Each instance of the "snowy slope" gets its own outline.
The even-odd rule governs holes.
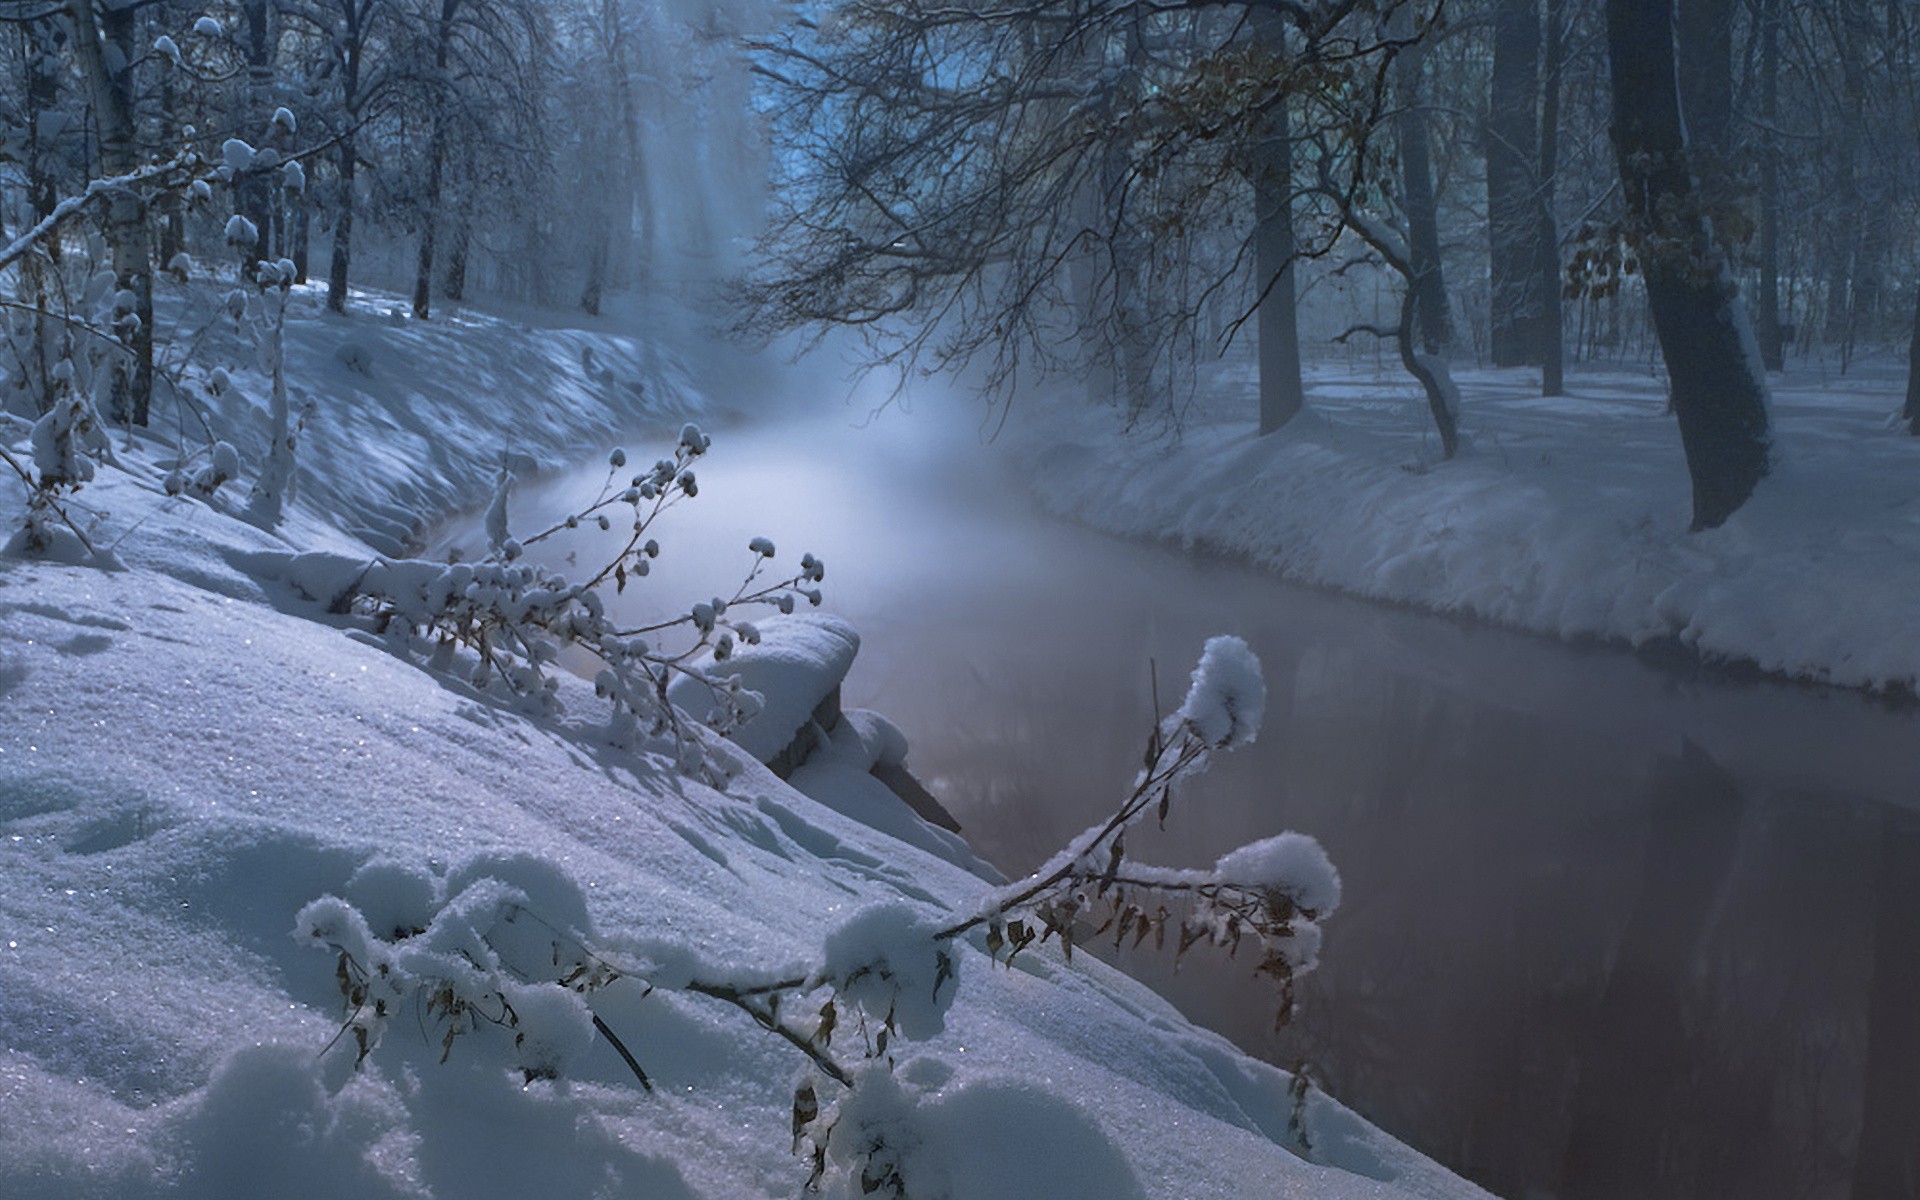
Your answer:
[[[1678,436],[1659,381],[1644,373],[1580,371],[1571,377],[1570,396],[1542,400],[1533,371],[1462,372],[1464,448],[1456,460],[1444,463],[1411,383],[1385,371],[1327,363],[1309,375],[1309,410],[1274,436],[1255,437],[1253,384],[1244,370],[1228,369],[1199,396],[1182,439],[1121,434],[1113,417],[1075,405],[1024,414],[1033,422],[1019,440],[1034,487],[1047,506],[1105,530],[1245,557],[1297,581],[1564,637],[1679,644],[1711,660],[1750,662],[1770,672],[1837,684],[1912,691],[1920,681],[1920,623],[1912,619],[1920,577],[1920,442],[1892,428],[1901,382],[1889,372],[1841,381],[1803,373],[1774,384],[1775,472],[1721,529],[1689,535],[1690,493]]]
[[[455,495],[467,456],[354,455],[344,432],[333,455],[316,454],[295,522],[270,537],[197,502],[164,499],[140,449],[80,495],[105,516],[95,540],[114,546],[111,566],[0,556],[0,1196],[43,1197],[795,1196],[808,1171],[789,1151],[792,1095],[806,1060],[732,1008],[664,985],[689,971],[747,980],[807,969],[850,915],[885,900],[934,916],[978,905],[983,881],[797,793],[722,740],[708,750],[732,774],[722,792],[678,773],[663,759],[607,746],[591,688],[564,683],[560,716],[534,718],[404,655],[350,618],[329,617],[276,579],[289,544],[355,550],[314,497],[349,519],[395,497]],[[1297,1147],[1288,1077],[1192,1027],[1147,990],[1089,959],[1035,947],[1011,971],[961,943],[957,997],[937,1037],[895,1043],[894,1090],[930,1197],[1025,1198],[1480,1195],[1316,1093],[1304,1113],[1310,1154]],[[447,1021],[414,996],[356,1072],[335,955],[293,937],[302,909],[329,895],[351,904],[380,938],[419,928],[421,948],[484,961],[483,935],[588,947],[624,976],[594,993],[593,1006],[652,1077],[647,1092],[563,989],[508,983],[536,1047],[481,1019],[446,1047]],[[353,429],[371,430],[412,422],[405,343],[379,353],[396,386],[360,391]],[[546,421],[544,396],[494,392],[489,429]],[[446,334],[449,355],[544,353],[541,341],[477,325],[486,352]],[[0,492],[0,525],[20,520],[18,489]],[[558,1065],[557,1079],[524,1077],[528,1061]],[[586,428],[561,424],[548,446]]]
[[[287,317],[288,382],[293,411],[307,414],[299,439],[299,486],[311,506],[385,553],[400,549],[420,521],[484,502],[504,457],[522,477],[568,461],[561,452],[608,442],[643,425],[674,423],[712,408],[677,346],[690,342],[687,316],[633,312],[596,320],[563,313],[528,312],[505,316],[469,309],[443,312],[427,323],[406,318],[399,298],[357,292],[352,316],[326,313],[323,285],[294,288]],[[218,317],[218,292],[167,285],[161,297],[171,327],[196,332],[196,367],[225,362],[224,380],[210,380],[203,368],[187,372],[181,390],[249,465],[261,462],[266,448],[268,383],[232,322]],[[179,419],[163,387],[155,435],[193,454],[206,440],[198,420]],[[681,332],[673,341],[639,338],[631,329],[664,327]]]

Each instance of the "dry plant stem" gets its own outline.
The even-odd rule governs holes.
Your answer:
[[[1145,769],[1128,798],[1088,844],[1081,855],[1044,876],[1035,876],[1017,891],[1000,899],[992,907],[936,932],[935,938],[948,940],[994,919],[1002,912],[1022,905],[1073,877],[1083,861],[1120,832],[1166,792],[1177,777],[1209,752],[1203,740],[1190,736],[1180,736],[1172,743],[1158,747],[1151,764]]]
[[[777,992],[773,986],[749,990],[695,980],[689,982],[686,990],[731,1004],[746,1013],[765,1029],[779,1036],[803,1052],[828,1077],[848,1088],[854,1087],[852,1078],[834,1061],[813,1044],[812,1040],[780,1021],[772,1007],[763,1008],[751,1002],[751,995]]]
[[[604,1036],[634,1074],[645,1091],[652,1092],[654,1089],[649,1077],[623,1042],[598,1014],[591,1014],[592,1024]]]

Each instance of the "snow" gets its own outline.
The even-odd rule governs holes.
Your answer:
[[[1028,425],[1010,443],[1046,507],[1104,530],[1243,557],[1295,581],[1566,638],[1679,646],[1708,660],[1751,663],[1769,672],[1825,683],[1910,692],[1920,685],[1920,627],[1909,615],[1920,584],[1920,442],[1891,428],[1904,379],[1888,366],[1839,380],[1806,368],[1773,383],[1775,468],[1750,501],[1719,529],[1690,535],[1690,489],[1676,427],[1656,377],[1624,370],[1575,369],[1567,397],[1539,398],[1536,371],[1460,371],[1463,447],[1457,459],[1442,462],[1417,387],[1389,367],[1327,362],[1309,371],[1309,408],[1280,432],[1257,438],[1252,372],[1235,361],[1204,386],[1179,439],[1123,435],[1114,415],[1061,406],[1027,406]]]
[[[253,166],[256,155],[255,149],[245,140],[237,138],[229,138],[223,142],[221,150],[222,166],[230,172],[237,173],[246,171]],[[234,240],[230,225],[227,237],[230,242]]]
[[[859,645],[859,634],[845,621],[818,613],[771,617],[754,625],[760,634],[759,644],[737,646],[723,663],[710,662],[699,670],[709,680],[737,679],[744,690],[762,698],[759,710],[732,730],[728,737],[756,759],[768,763],[790,744],[823,700],[837,687],[851,667]],[[669,698],[701,720],[712,720],[722,709],[712,688],[693,677],[681,676],[669,688]]]
[[[1340,877],[1317,840],[1304,834],[1288,832],[1239,847],[1220,857],[1213,870],[1214,878],[1248,888],[1274,888],[1284,891],[1299,908],[1313,914],[1326,915],[1338,907],[1341,895]]]
[[[957,956],[946,942],[935,939],[942,923],[915,907],[902,901],[887,901],[862,908],[826,936],[817,980],[832,984],[838,996],[859,1010],[872,1025],[894,1028],[910,1040],[927,1041],[945,1029],[945,1013],[956,991]]]
[[[229,219],[225,227],[224,236],[227,243],[238,248],[249,248],[259,244],[259,232],[256,224],[239,214],[234,214]]]
[[[1251,743],[1257,735],[1265,709],[1266,693],[1257,658],[1244,640],[1234,636],[1220,636],[1209,639],[1192,674],[1188,694],[1172,718],[1174,725],[1188,725],[1211,747],[1224,748]]]
[[[296,313],[287,330],[291,386],[321,409],[300,445],[303,490],[273,533],[239,521],[226,501],[165,496],[172,447],[138,436],[77,495],[107,563],[9,554],[0,561],[0,1196],[508,1197],[541,1194],[735,1198],[796,1195],[809,1167],[791,1153],[791,1096],[808,1058],[734,1006],[681,990],[690,980],[836,979],[872,1033],[894,1013],[893,1071],[864,1058],[856,1010],[834,1047],[862,1073],[847,1125],[834,1154],[860,1156],[855,1129],[898,1129],[899,1170],[952,1200],[1034,1196],[1472,1196],[1481,1194],[1314,1092],[1302,1114],[1311,1152],[1292,1133],[1291,1077],[1194,1028],[1145,988],[1094,961],[1035,946],[1008,971],[967,936],[948,942],[952,979],[922,933],[980,905],[989,886],[968,871],[807,798],[728,741],[704,737],[712,783],[678,770],[671,755],[612,746],[590,684],[562,677],[553,709],[528,714],[328,604],[418,520],[485,497],[503,446],[536,458],[603,452],[609,426],[673,413],[675,391],[650,385],[646,402],[580,378],[583,346],[627,380],[680,381],[668,355],[610,334],[466,316],[426,327]],[[766,624],[762,646],[807,648],[765,663],[773,675],[816,678],[852,651],[852,632],[827,621]],[[260,461],[259,373],[241,370],[205,403],[251,473]],[[883,720],[860,718],[822,765],[904,754]],[[346,341],[368,347],[371,377],[335,356]],[[650,1091],[612,1048],[597,1015],[650,1076]],[[827,1187],[861,1194],[849,1161],[830,1168]],[[24,519],[22,492],[0,492],[0,524]]]

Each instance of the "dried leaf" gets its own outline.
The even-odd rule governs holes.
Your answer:
[[[792,1117],[793,1145],[792,1153],[798,1154],[803,1138],[803,1132],[819,1116],[819,1108],[817,1096],[811,1080],[802,1083],[795,1092]]]

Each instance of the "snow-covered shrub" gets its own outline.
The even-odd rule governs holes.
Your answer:
[[[336,981],[346,1013],[339,1037],[352,1039],[357,1063],[364,1062],[395,1029],[432,1038],[444,1063],[462,1037],[489,1043],[489,1051],[528,1080],[557,1078],[594,1040],[595,1020],[584,997],[618,978],[618,973],[586,949],[581,931],[554,927],[532,911],[525,890],[490,874],[469,881],[430,914],[423,929],[388,921],[379,933],[358,906],[331,894],[308,903],[297,915],[293,936],[336,954]]]
[[[164,491],[171,496],[187,494],[202,499],[212,499],[224,484],[236,478],[242,469],[238,450],[228,441],[216,440],[206,450],[206,462],[190,474],[184,464],[171,470],[163,480]]]
[[[1249,743],[1256,737],[1266,703],[1258,661],[1242,639],[1218,636],[1207,643],[1181,706],[1155,728],[1133,790],[1111,818],[1079,835],[1029,879],[1009,887],[977,916],[953,928],[956,933],[983,924],[987,952],[1008,961],[1028,947],[1057,936],[1069,957],[1077,931],[1090,926],[1093,936],[1111,935],[1116,946],[1153,937],[1159,946],[1174,932],[1177,956],[1202,943],[1224,947],[1233,957],[1250,934],[1262,952],[1256,971],[1273,982],[1279,993],[1277,1024],[1291,1015],[1294,977],[1314,966],[1321,938],[1317,921],[1339,904],[1339,877],[1315,840],[1291,832],[1225,854],[1210,870],[1172,869],[1133,862],[1126,857],[1125,830],[1152,814],[1163,824],[1172,806],[1175,784],[1206,769],[1213,753]]]
[[[296,422],[290,409],[285,368],[284,329],[287,302],[297,272],[292,262],[284,259],[274,262],[260,262],[255,265],[252,295],[238,289],[229,296],[229,309],[254,341],[262,369],[270,379],[268,455],[250,493],[246,514],[247,520],[267,530],[279,525],[285,505],[295,498],[295,448],[305,414]]]
[[[1178,870],[1130,862],[1123,834],[1150,814],[1167,818],[1175,784],[1205,770],[1213,754],[1254,740],[1266,699],[1257,660],[1236,637],[1209,641],[1182,705],[1151,732],[1145,764],[1110,819],[1085,831],[1027,880],[996,890],[966,916],[899,901],[858,908],[826,933],[816,968],[786,978],[701,961],[692,946],[651,947],[648,964],[620,964],[594,945],[579,892],[557,868],[510,859],[479,861],[447,877],[443,904],[431,884],[390,863],[368,867],[346,890],[364,892],[360,905],[328,895],[302,909],[294,936],[332,951],[345,1012],[340,1038],[351,1036],[360,1062],[394,1031],[400,1011],[420,1012],[444,1059],[462,1036],[500,1031],[505,1062],[530,1079],[555,1077],[599,1035],[606,1038],[646,1090],[652,1088],[640,1059],[592,1009],[596,993],[619,977],[728,1004],[807,1060],[792,1103],[792,1150],[808,1165],[807,1189],[837,1196],[935,1199],[951,1194],[952,1147],[940,1145],[911,1052],[898,1072],[899,1038],[915,1043],[942,1035],[968,953],[1004,963],[1057,935],[1068,962],[1079,923],[1105,917],[1094,931],[1137,943],[1177,930],[1178,954],[1203,941],[1234,951],[1250,938],[1262,946],[1258,971],[1279,986],[1281,1019],[1290,1010],[1293,979],[1316,965],[1320,920],[1340,902],[1340,879],[1314,839],[1288,832],[1224,854],[1211,868]],[[431,564],[384,564],[410,578],[385,604],[394,620],[435,622],[521,568],[495,561],[450,577]],[[512,601],[530,612],[545,603],[545,627],[591,602],[570,589]],[[706,447],[696,432],[650,476],[659,503],[684,460]],[[786,585],[790,590],[819,576],[811,568]],[[505,547],[504,509],[493,540]]]
[[[0,457],[13,470],[28,490],[27,514],[23,534],[23,547],[33,553],[43,552],[53,547],[57,527],[65,525],[89,552],[93,548],[68,511],[66,500],[94,477],[96,459],[109,454],[109,442],[99,415],[85,393],[69,385],[73,375],[68,363],[54,371],[56,390],[53,402],[32,426],[30,466],[0,446]]]
[[[825,941],[822,965],[809,982],[814,987],[825,986],[878,1027],[878,1050],[884,1054],[887,1037],[896,1032],[912,1040],[924,1040],[938,1035],[944,1028],[944,1014],[955,993],[957,959],[939,932],[939,923],[904,903],[896,902],[867,907],[834,930]]]
[[[758,642],[758,630],[741,616],[757,606],[791,612],[799,600],[818,605],[825,565],[808,553],[794,574],[770,581],[764,577],[775,552],[767,538],[753,539],[749,569],[731,595],[696,602],[674,620],[627,629],[611,617],[600,589],[610,585],[617,593],[648,574],[661,548],[651,531],[661,513],[698,492],[694,465],[712,441],[691,423],[683,428],[672,456],[621,482],[626,454],[614,450],[607,484],[592,504],[522,541],[511,532],[509,508],[513,476],[503,468],[483,520],[490,554],[474,563],[381,559],[371,563],[329,559],[332,579],[308,578],[302,587],[312,597],[371,618],[377,629],[423,650],[434,670],[459,671],[473,686],[500,689],[530,711],[551,714],[558,710],[556,663],[565,649],[580,650],[598,662],[594,691],[611,706],[606,737],[615,745],[629,747],[664,738],[683,770],[706,765],[706,744],[667,696],[676,675],[694,679],[713,696],[711,725],[723,732],[758,709],[759,698],[732,679],[711,679],[690,667],[702,651],[724,660],[737,644]],[[584,526],[610,531],[616,512],[630,528],[623,545],[583,579],[571,580],[524,561],[524,548]]]

